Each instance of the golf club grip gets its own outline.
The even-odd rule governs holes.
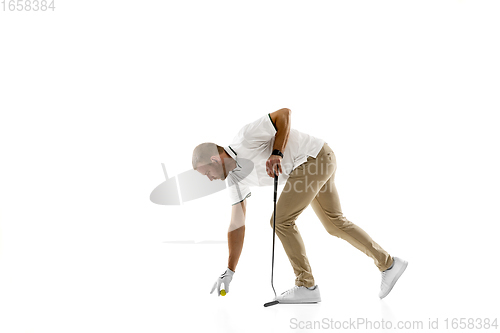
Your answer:
[[[278,174],[277,176],[275,172],[274,185],[274,202],[276,202],[277,198],[277,188],[278,178]]]

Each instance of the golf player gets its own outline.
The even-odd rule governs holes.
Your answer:
[[[211,294],[215,289],[220,296],[220,287],[223,282],[227,294],[243,247],[247,198],[251,196],[250,186],[272,186],[274,182],[274,174],[278,175],[279,183],[285,185],[276,204],[276,233],[280,240],[288,257],[296,277],[294,287],[275,297],[280,303],[315,303],[321,301],[320,291],[315,282],[302,238],[295,222],[304,209],[310,205],[328,233],[344,240],[373,259],[375,265],[382,274],[381,288],[379,294],[380,299],[386,297],[406,268],[408,263],[400,258],[391,256],[362,229],[344,217],[334,181],[337,166],[335,154],[324,140],[291,128],[291,109],[284,108],[265,115],[241,128],[229,146],[220,146],[213,143],[203,143],[194,148],[192,161],[194,169],[211,180],[228,180],[228,191],[232,206],[231,220],[228,233],[229,260],[227,270],[218,277],[212,288]],[[269,220],[272,228],[274,212]]]

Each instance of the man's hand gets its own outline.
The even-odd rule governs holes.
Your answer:
[[[228,268],[227,268],[225,272],[221,274],[221,275],[215,282],[210,293],[212,294],[215,289],[217,290],[218,296],[220,296],[220,287],[223,282],[224,284],[225,292],[229,294],[229,285],[232,280],[232,277],[235,272]]]
[[[269,176],[273,178],[274,178],[274,174],[275,172],[278,176],[282,173],[281,160],[282,162],[282,157],[278,155],[271,155],[267,161],[266,162],[266,171]]]

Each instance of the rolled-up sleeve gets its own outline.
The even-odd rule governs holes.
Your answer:
[[[251,194],[250,187],[242,182],[238,182],[233,176],[230,176],[226,179],[228,179],[228,188],[227,188],[231,205],[235,205],[241,202],[247,198],[251,196]]]

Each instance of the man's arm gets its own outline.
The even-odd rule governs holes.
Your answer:
[[[271,119],[276,128],[277,132],[275,138],[273,149],[277,149],[284,153],[286,147],[291,126],[291,110],[287,108],[283,108],[270,114]]]
[[[237,204],[232,206],[231,223],[229,227],[228,236],[229,257],[228,262],[228,268],[234,271],[237,265],[239,258],[241,254],[243,245],[245,230],[246,201],[246,200],[246,199],[241,202]]]
[[[287,144],[290,131],[291,121],[291,109],[284,108],[269,114],[272,122],[276,129],[275,139],[274,143],[273,150],[278,149],[284,154],[285,148]],[[282,170],[281,163],[282,157],[277,155],[271,155],[266,162],[266,171],[269,177],[275,178],[274,177],[275,172],[279,177],[279,174],[283,172]]]

